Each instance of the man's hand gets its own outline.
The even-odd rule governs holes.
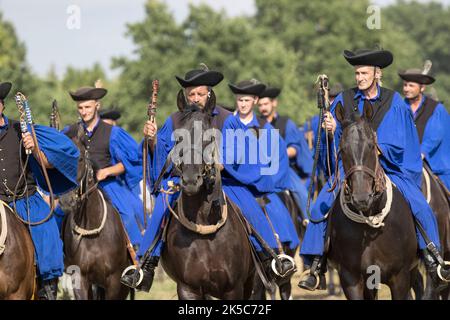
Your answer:
[[[326,129],[327,131],[332,133],[333,135],[336,129],[336,122],[334,118],[330,112],[328,111],[326,111],[324,115],[324,120],[322,124],[322,128]]]
[[[99,170],[98,170],[96,175],[97,179],[99,182],[104,180],[110,176],[110,172],[108,168],[104,168]]]
[[[155,137],[157,132],[157,126],[156,121],[154,122],[148,120],[145,125],[143,131],[144,135],[150,139],[150,140],[154,140]]]
[[[23,141],[23,145],[25,149],[30,150],[32,151],[30,152],[34,152],[35,148],[35,144],[33,139],[30,133],[25,133],[27,134],[22,134]]]

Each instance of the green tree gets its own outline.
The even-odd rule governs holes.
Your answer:
[[[371,29],[366,25],[370,15],[366,12],[370,4],[367,0],[306,1],[272,0],[255,0],[257,10],[255,19],[258,26],[267,38],[276,38],[283,42],[287,48],[291,48],[299,58],[298,62],[291,65],[300,81],[299,87],[306,91],[309,97],[298,104],[292,104],[290,99],[286,99],[286,107],[298,109],[304,112],[300,118],[317,112],[314,99],[315,93],[312,86],[320,72],[328,75],[331,83],[340,81],[346,87],[354,86],[353,70],[344,59],[342,55],[343,50],[348,49],[373,48],[377,45],[392,51],[395,57],[393,65],[384,71],[384,82],[387,87],[397,87],[399,83],[396,69],[415,59],[415,55],[418,51],[418,47],[414,40],[407,34],[397,31],[395,25],[386,19],[381,19],[381,29]]]
[[[448,44],[450,43],[450,7],[436,2],[423,3],[416,1],[398,1],[394,4],[383,9],[383,16],[397,26],[402,32],[412,37],[420,47],[420,50],[410,53],[415,55],[413,60],[403,66],[406,68],[421,68],[425,59],[429,59],[433,62],[433,66],[430,73],[435,76],[437,80],[433,86],[439,98],[448,104],[450,100],[450,94],[447,89],[450,87],[450,64],[448,63],[450,55],[450,48]]]
[[[14,106],[13,98],[11,98],[16,91],[22,91],[25,95],[32,90],[29,90],[29,86],[33,87],[35,80],[31,73],[28,65],[26,61],[26,52],[25,45],[18,39],[13,25],[9,22],[4,20],[1,11],[0,14],[0,82],[10,81],[13,85],[12,89],[7,101],[5,102],[7,106]],[[10,109],[8,113],[14,113]]]

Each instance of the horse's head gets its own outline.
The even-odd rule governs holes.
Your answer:
[[[211,193],[218,182],[220,183],[220,171],[218,168],[219,161],[218,154],[218,146],[217,142],[221,135],[220,131],[213,129],[211,124],[212,118],[211,113],[213,109],[212,104],[215,104],[212,98],[204,108],[200,108],[195,105],[188,105],[181,92],[178,101],[178,106],[183,115],[182,118],[182,127],[174,132],[176,143],[172,157],[175,171],[179,174],[182,191],[189,196],[195,195],[201,191]]]
[[[345,176],[342,192],[345,192],[346,197],[355,209],[364,213],[371,208],[375,197],[384,189],[384,183],[383,171],[379,163],[379,150],[376,134],[372,129],[367,119],[371,119],[373,114],[373,107],[367,100],[364,106],[364,111],[361,117],[354,114],[346,116],[344,113],[344,109],[340,103],[336,106],[336,116],[343,129],[340,141],[339,152],[342,160]]]
[[[68,210],[67,211],[75,209],[76,212],[81,206],[83,195],[96,183],[96,179],[92,163],[88,156],[88,152],[83,142],[85,134],[84,130],[81,123],[78,128],[77,136],[73,137],[72,140],[78,148],[80,152],[80,158],[79,156],[77,175],[77,180],[79,183],[79,187],[71,192],[65,194],[60,197],[60,204],[64,211]]]

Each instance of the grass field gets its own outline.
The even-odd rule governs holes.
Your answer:
[[[154,283],[150,293],[137,292],[136,296],[136,300],[177,300],[176,287],[176,283],[169,278],[164,272],[162,268],[158,266],[155,278]],[[330,296],[328,295],[327,291],[318,291],[312,292],[301,289],[297,286],[301,274],[302,268],[301,262],[297,254],[296,261],[299,270],[294,274],[291,281],[292,287],[292,298],[295,300],[344,300],[345,298],[339,285],[338,277],[335,272],[334,281],[338,295]],[[379,294],[379,299],[382,300],[390,299],[390,294],[389,290],[386,286],[382,285]],[[276,299],[280,299],[278,292]],[[270,298],[267,294],[267,298],[270,299]]]

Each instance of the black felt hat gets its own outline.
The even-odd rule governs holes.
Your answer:
[[[224,78],[223,74],[217,71],[206,70],[198,69],[188,71],[183,79],[177,75],[176,78],[183,88],[201,86],[208,86],[213,87],[220,83]]]
[[[341,93],[343,91],[344,91],[343,85],[340,83],[335,83],[330,89],[329,93],[329,97],[335,97]]]
[[[80,88],[74,92],[69,92],[69,93],[74,101],[75,101],[97,100],[102,98],[107,94],[107,90],[103,88],[86,87],[82,87]]]
[[[12,83],[8,82],[3,82],[1,83],[0,84],[0,100],[4,100],[6,98],[10,91],[12,86]]]
[[[121,113],[119,110],[115,109],[103,109],[105,110],[101,110],[99,114],[101,119],[104,119],[117,120],[121,117]]]
[[[278,97],[281,92],[281,89],[273,87],[266,87],[266,88],[263,92],[259,94],[259,98],[269,98],[273,99],[277,97]]]
[[[264,91],[266,87],[264,84],[260,83],[255,80],[244,80],[246,81],[242,81],[235,85],[230,83],[229,86],[232,92],[235,94],[249,95],[258,96]]]
[[[382,50],[376,49],[377,50],[361,49],[363,50],[358,50],[354,52],[348,50],[344,50],[343,55],[348,62],[352,65],[355,66],[359,65],[364,66],[373,66],[380,67],[381,69],[385,68],[390,65],[393,61],[393,56],[391,52],[386,50]]]

